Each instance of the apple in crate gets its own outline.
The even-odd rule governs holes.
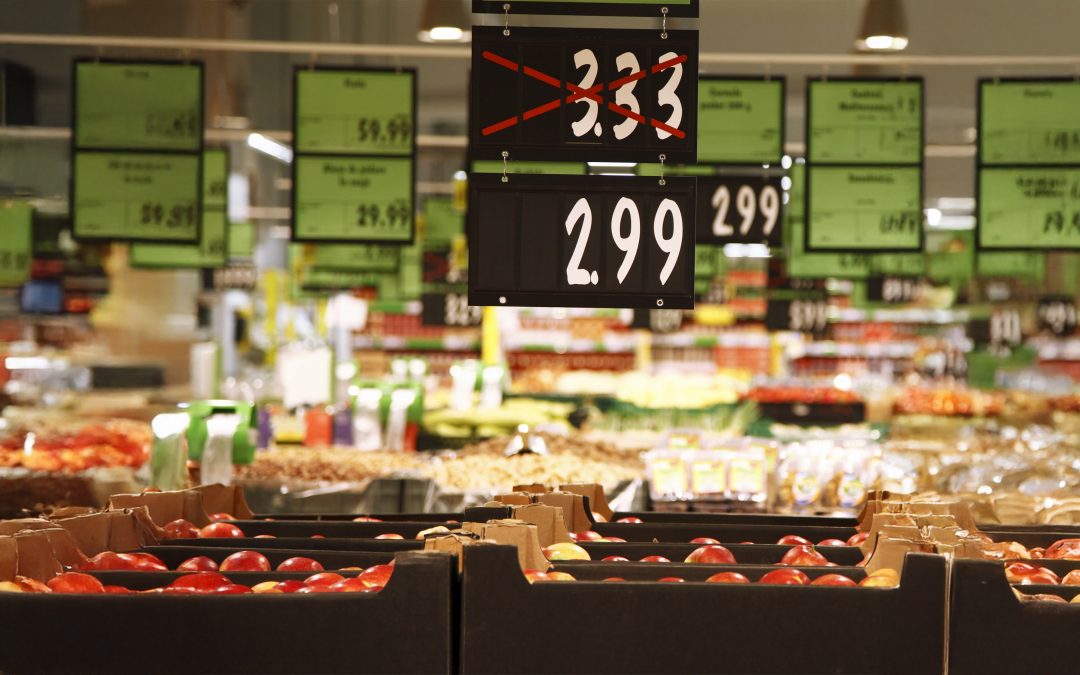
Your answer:
[[[232,523],[224,522],[218,522],[207,525],[199,530],[199,538],[243,538],[246,536],[241,529]]]
[[[698,548],[691,552],[683,562],[690,563],[715,564],[735,564],[736,560],[733,554],[726,547],[719,545],[706,545]]]
[[[232,582],[225,576],[217,572],[198,572],[179,577],[169,584],[169,588],[181,588],[188,589],[195,592],[210,592],[231,584]]]
[[[721,543],[717,540],[710,537],[698,537],[693,539],[688,542],[692,544],[707,545],[716,545]]]
[[[650,555],[644,557],[640,559],[640,562],[653,563],[670,563],[671,561],[667,558],[663,556],[657,555]]]
[[[58,575],[49,580],[47,584],[50,590],[56,593],[104,593],[104,587],[102,583],[94,577],[80,572],[66,572]]]
[[[240,571],[246,571],[267,572],[272,569],[268,559],[263,555],[255,551],[241,551],[232,554],[223,560],[219,568],[221,572]]]
[[[636,517],[628,516],[629,517],[624,517],[614,521],[618,523],[639,524],[644,523],[641,519]]]
[[[163,528],[166,539],[191,539],[198,538],[199,534],[199,529],[192,523],[184,519],[177,519],[166,524]]]
[[[320,572],[325,569],[319,562],[313,559],[304,557],[293,557],[285,560],[277,566],[276,571],[281,572]]]
[[[212,559],[206,556],[195,556],[184,561],[177,567],[177,571],[193,572],[212,571],[218,571],[218,564]]]
[[[548,560],[556,561],[577,560],[591,560],[591,557],[585,549],[571,542],[559,542],[544,548],[543,551]]]
[[[1009,582],[1023,585],[1038,584],[1044,584],[1055,585],[1060,583],[1060,579],[1058,575],[1048,568],[1028,563],[1018,562],[1007,565],[1005,569],[1006,578]]]
[[[799,570],[795,569],[779,569],[768,572],[759,579],[759,583],[765,584],[786,585],[808,585],[810,581],[806,574]]]
[[[817,546],[847,546],[846,542],[842,540],[833,538],[829,538],[818,542]]]
[[[722,572],[713,575],[707,578],[705,582],[714,583],[726,583],[747,584],[751,582],[747,577],[740,573],[736,572]]]
[[[794,566],[826,566],[829,561],[821,554],[816,551],[813,546],[801,545],[797,545],[789,549],[784,555],[778,564]]]
[[[854,587],[858,585],[853,580],[846,576],[838,574],[825,574],[814,579],[810,585],[829,586],[843,586]]]
[[[786,535],[777,540],[777,545],[807,546],[811,546],[812,542],[800,536],[794,535]]]

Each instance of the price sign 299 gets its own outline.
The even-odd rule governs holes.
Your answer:
[[[780,176],[712,176],[699,178],[698,243],[721,245],[732,243],[766,243],[778,246],[781,242],[782,189]]]

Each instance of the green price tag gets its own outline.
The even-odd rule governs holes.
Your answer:
[[[399,253],[402,247],[391,245],[368,245],[362,244],[354,245],[347,244],[343,245],[315,245],[313,263],[315,267],[331,270],[377,272],[397,271],[399,265]]]
[[[792,185],[789,195],[789,202],[784,212],[785,222],[784,233],[787,256],[786,262],[788,275],[793,278],[810,278],[814,279],[830,277],[839,278],[864,279],[868,277],[870,266],[870,256],[862,254],[820,253],[806,253],[804,244],[806,164],[794,163],[791,169],[790,174]]]
[[[226,267],[228,260],[227,242],[229,229],[226,212],[222,210],[211,210],[203,213],[200,243],[191,245],[180,244],[136,243],[131,244],[129,259],[132,267],[145,268],[178,269],[221,268]]]
[[[587,165],[583,162],[553,162],[531,161],[509,161],[506,166],[506,173],[511,174],[553,174],[582,175],[586,174]],[[504,169],[503,162],[495,160],[478,160],[471,163],[471,171],[475,173],[502,173]]]
[[[72,216],[74,237],[82,239],[109,239],[153,241],[197,242],[199,232],[200,154],[119,153],[113,152],[76,152],[73,161],[73,177]]]
[[[413,239],[413,162],[411,158],[323,157],[299,155],[294,161],[294,240],[312,242],[407,242]]]
[[[0,203],[0,286],[19,286],[30,278],[32,258],[32,225],[33,209],[28,204],[9,203]]]
[[[204,149],[203,156],[202,193],[203,197],[202,210],[227,210],[229,162],[228,151],[222,148]]]
[[[979,245],[981,249],[1080,249],[1080,168],[1049,168],[985,168],[979,170],[978,229]]]
[[[920,167],[844,167],[816,166],[809,169],[808,179],[807,250],[821,249],[835,251],[922,250],[922,171]]]
[[[296,103],[295,148],[298,153],[329,153],[383,155],[412,157],[415,149],[415,100],[416,71],[313,69],[297,69],[295,87]]]
[[[203,122],[203,64],[77,61],[75,67],[75,90],[74,145],[81,149],[198,151],[202,146]]]
[[[980,162],[985,165],[999,164],[1080,164],[1080,119],[1076,116],[1080,106],[1080,82],[1073,80],[1052,81],[1042,80],[1022,81],[980,81],[980,126],[978,132],[980,147]]]
[[[430,197],[424,202],[425,228],[425,242],[451,242],[456,236],[463,235],[465,231],[464,218],[454,207],[452,199]]]
[[[255,244],[255,224],[248,222],[236,222],[229,225],[227,233],[227,251],[231,259],[249,259],[253,257]]]
[[[785,89],[783,79],[758,80],[752,79],[700,77],[699,82],[698,109],[698,161],[704,163],[733,164],[778,164],[783,154],[784,103]]]
[[[927,261],[925,256],[921,254],[882,254],[873,256],[871,260],[871,273],[879,275],[911,275],[920,276],[927,273]]]
[[[1036,281],[1042,281],[1045,277],[1046,255],[1042,253],[1022,252],[981,252],[977,258],[977,268],[979,276],[990,277],[996,276],[1005,277],[1021,277]]]
[[[898,81],[858,80],[812,80],[808,86],[808,162],[850,164],[921,163],[923,154],[923,85],[920,79]]]

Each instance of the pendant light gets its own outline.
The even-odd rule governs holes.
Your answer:
[[[906,20],[902,0],[866,0],[859,36],[855,43],[856,48],[861,51],[902,51],[908,46],[908,38]]]
[[[470,21],[465,11],[463,0],[426,0],[423,10],[418,35],[418,39],[423,42],[433,43],[466,42],[471,41]]]

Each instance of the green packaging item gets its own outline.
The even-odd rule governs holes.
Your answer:
[[[255,450],[255,432],[258,424],[255,419],[256,409],[253,403],[223,400],[211,400],[209,401],[195,401],[187,404],[186,411],[190,421],[186,434],[189,458],[199,462],[208,437],[207,418],[216,414],[230,414],[239,415],[240,420],[233,435],[233,464],[249,464],[254,460]]]
[[[187,462],[188,456],[185,435],[190,423],[189,415],[182,413],[167,413],[155,416],[151,423],[153,439],[150,462],[151,476],[150,486],[163,490],[176,490],[188,488],[188,479]]]

